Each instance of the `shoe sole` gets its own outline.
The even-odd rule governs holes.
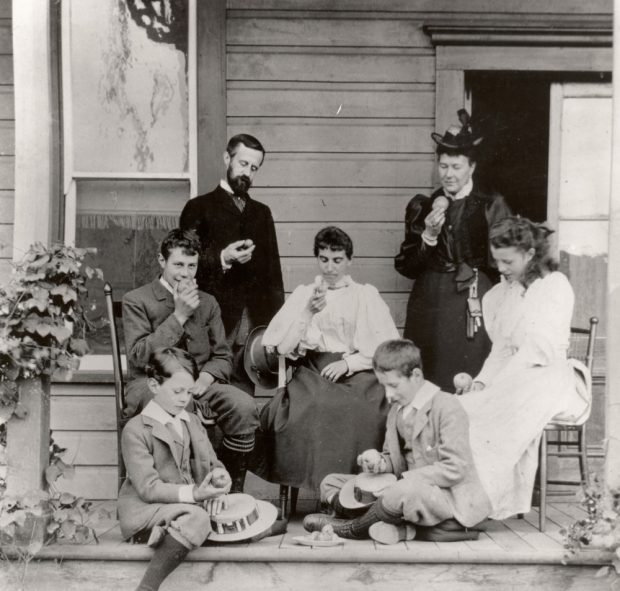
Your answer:
[[[379,522],[372,525],[369,530],[370,537],[375,541],[385,545],[392,545],[402,541],[409,541],[414,539],[416,535],[415,527],[411,525],[394,525],[383,522]]]

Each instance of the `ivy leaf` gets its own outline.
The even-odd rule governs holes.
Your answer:
[[[35,540],[37,541],[32,541],[28,546],[28,553],[32,556],[36,555],[41,550],[43,546],[43,542],[40,540]]]
[[[13,414],[16,404],[14,401],[13,403],[5,404],[0,405],[0,425],[4,424],[10,419]]]
[[[11,514],[13,518],[13,522],[17,524],[19,527],[23,527],[25,523],[27,516],[27,512],[21,509],[19,509]]]
[[[85,355],[90,352],[90,348],[87,343],[85,339],[76,338],[72,338],[70,342],[70,347],[71,351],[80,356],[80,357]]]
[[[51,333],[56,339],[59,343],[63,343],[72,336],[72,330],[64,326],[55,326],[51,328]]]
[[[73,504],[77,499],[77,497],[76,496],[72,494],[67,492],[62,492],[59,498],[60,505],[69,506]]]
[[[47,532],[51,534],[55,532],[60,528],[60,524],[56,521],[50,521],[50,522],[47,527]]]
[[[78,544],[84,544],[88,541],[90,533],[90,529],[86,526],[77,526],[74,538]]]
[[[49,466],[45,469],[45,475],[46,481],[48,485],[53,485],[56,481],[62,474],[62,470],[58,467],[56,462],[55,462]]]
[[[68,539],[72,539],[76,532],[76,524],[70,520],[62,521],[61,527],[61,531],[64,537]]]
[[[38,323],[35,328],[35,332],[41,336],[44,337],[48,336],[52,330],[52,326],[48,324],[44,323]]]

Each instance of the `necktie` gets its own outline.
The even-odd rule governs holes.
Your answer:
[[[235,204],[242,213],[245,207],[245,198],[234,194],[231,195],[231,196]]]

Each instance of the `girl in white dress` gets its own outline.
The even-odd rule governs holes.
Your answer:
[[[460,399],[470,419],[470,434],[472,450],[481,480],[493,504],[492,518],[503,519],[515,514],[529,511],[538,458],[538,447],[543,428],[552,419],[578,421],[587,419],[590,403],[590,379],[583,365],[567,357],[574,300],[573,291],[565,275],[557,271],[557,264],[549,255],[548,236],[551,231],[524,218],[510,217],[495,225],[490,232],[490,248],[503,280],[485,295],[482,304],[485,325],[492,342],[492,350],[468,393]]]

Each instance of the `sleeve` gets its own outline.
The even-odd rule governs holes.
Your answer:
[[[403,473],[403,478],[407,478],[408,473],[414,473],[427,479],[433,484],[442,488],[451,488],[463,480],[470,466],[471,453],[470,449],[468,421],[466,413],[457,400],[448,399],[440,405],[433,403],[439,407],[439,423],[437,449],[439,460],[431,464]]]
[[[209,232],[203,215],[201,211],[201,202],[199,197],[195,197],[187,202],[182,211],[179,222],[179,225],[182,230],[192,230],[196,231],[200,239],[201,245],[201,251],[199,259],[199,284],[202,286],[211,285],[217,281],[221,280],[225,270],[222,266],[221,254],[221,250],[214,247],[209,238]]]
[[[496,380],[503,375],[512,375],[520,370],[537,366],[546,366],[552,363],[556,358],[556,351],[561,346],[567,346],[574,301],[574,293],[566,277],[560,273],[555,274],[539,281],[543,282],[537,286],[531,285],[526,294],[525,336],[519,348],[496,376]]]
[[[220,308],[215,298],[210,297],[210,314],[207,321],[208,325],[208,336],[211,350],[211,354],[209,358],[200,369],[201,372],[206,372],[212,375],[217,379],[224,382],[228,381],[230,377],[232,369],[232,353],[226,339],[225,330],[221,316]]]
[[[405,239],[401,245],[399,254],[395,258],[395,268],[401,275],[414,280],[424,269],[429,259],[436,247],[425,242],[422,237],[425,229],[424,219],[428,213],[430,206],[430,197],[420,194],[416,194],[407,205],[405,219]]]
[[[399,334],[387,305],[373,285],[363,285],[361,291],[358,306],[353,346],[355,352],[345,357],[349,370],[348,375],[365,370],[372,369],[372,358],[377,347],[384,341],[399,338]]]
[[[141,499],[148,503],[175,503],[179,501],[181,490],[185,485],[164,482],[156,470],[152,453],[148,446],[144,431],[138,428],[131,421],[123,430],[121,438],[121,445],[128,476]]]
[[[154,331],[146,309],[146,304],[138,297],[127,294],[123,299],[123,324],[127,353],[134,364],[140,367],[146,366],[152,352],[156,349],[164,347],[174,347],[179,343],[185,331],[172,312]]]
[[[313,315],[306,307],[314,285],[301,285],[296,288],[270,322],[262,340],[263,345],[277,347],[280,354],[287,355],[293,353],[299,344],[312,320]]]
[[[269,315],[268,322],[274,316],[284,303],[284,292],[281,265],[276,233],[274,221],[270,210],[268,208],[267,213],[267,219],[265,224],[266,258],[266,280],[264,284],[267,288],[264,290],[266,302],[265,309]]]

